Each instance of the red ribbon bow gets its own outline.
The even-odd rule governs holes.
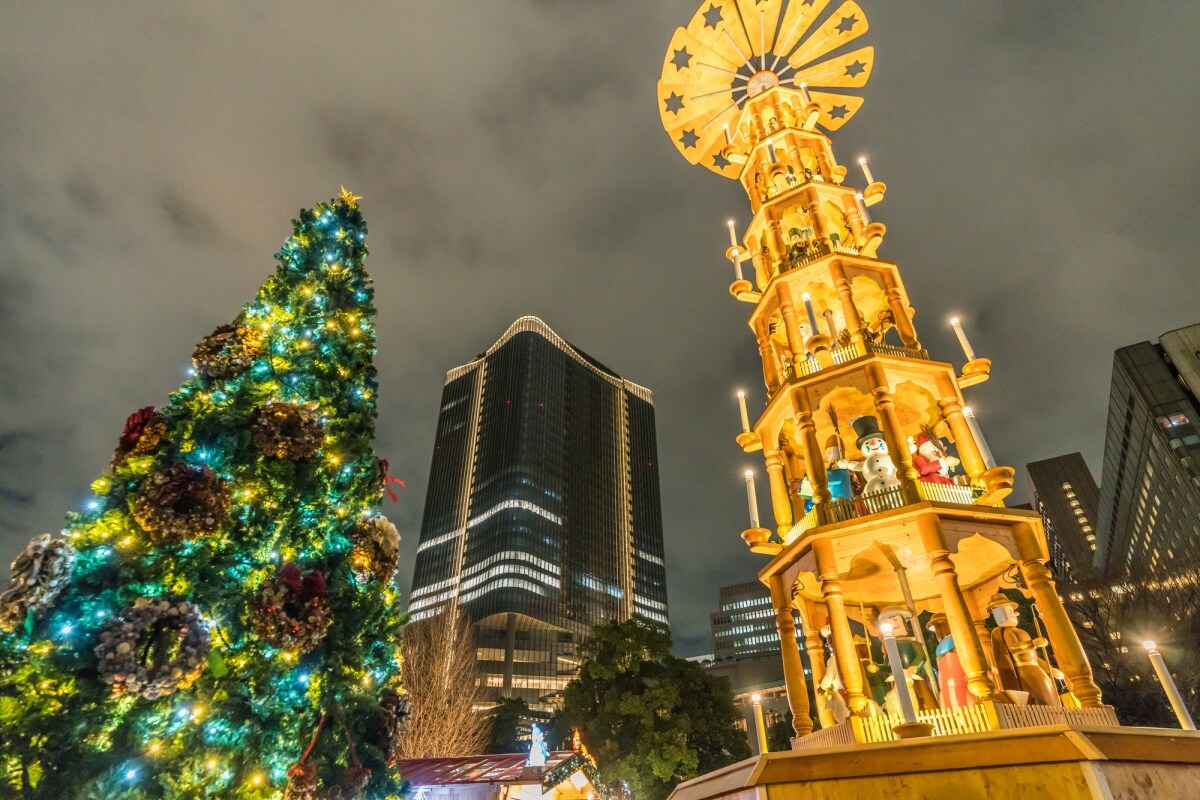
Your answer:
[[[127,453],[133,450],[144,431],[145,425],[149,422],[156,410],[155,406],[147,406],[136,411],[129,415],[124,425],[123,432],[119,442],[119,450],[123,453]]]
[[[277,578],[281,584],[293,592],[300,601],[304,602],[318,598],[325,594],[327,586],[323,573],[319,570],[314,570],[304,575],[296,564],[287,564],[280,569]]]
[[[398,502],[399,498],[397,494],[392,490],[390,484],[394,483],[403,489],[406,485],[404,481],[393,477],[388,474],[389,466],[389,461],[381,458],[380,463],[383,479],[384,488],[390,499],[394,502]]]

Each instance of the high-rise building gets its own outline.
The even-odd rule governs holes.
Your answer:
[[[410,603],[411,618],[416,622],[458,608],[477,628],[478,659],[492,698],[519,697],[535,708],[548,709],[577,669],[575,646],[599,623],[638,615],[665,624],[668,618],[654,413],[651,391],[624,379],[561,338],[540,318],[519,318],[485,353],[446,374]]]
[[[1082,455],[1077,452],[1028,464],[1027,468],[1033,498],[1032,507],[1041,514],[1045,527],[1052,565],[1057,576],[1068,582],[1083,582],[1093,577],[1093,562],[1097,544],[1096,526],[1098,519],[1098,486]]]
[[[1095,563],[1107,581],[1139,580],[1177,574],[1200,559],[1200,401],[1196,398],[1200,380],[1200,324],[1161,335],[1159,343],[1144,342],[1119,349],[1115,355],[1105,445],[1099,509],[1099,539]]]
[[[714,657],[717,661],[766,655],[773,655],[777,658],[780,651],[780,644],[775,622],[775,613],[768,588],[760,582],[754,581],[719,588],[718,593],[719,610],[710,614],[710,625]]]

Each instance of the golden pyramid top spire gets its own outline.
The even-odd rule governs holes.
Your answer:
[[[659,108],[664,127],[679,151],[690,163],[702,165],[729,178],[737,179],[751,144],[739,129],[739,113],[748,99],[778,85],[805,93],[805,105],[815,103],[820,112],[816,122],[829,132],[840,128],[862,105],[863,97],[842,91],[864,87],[874,68],[874,48],[865,47],[842,53],[844,46],[868,32],[867,17],[855,0],[848,0],[829,13],[830,0],[706,0],[686,27],[677,29],[669,45],[658,86]]]

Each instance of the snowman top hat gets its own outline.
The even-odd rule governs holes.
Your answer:
[[[868,415],[854,418],[850,422],[851,426],[858,435],[856,445],[861,449],[863,443],[870,439],[877,438],[884,439],[883,434],[879,427],[877,417]]]

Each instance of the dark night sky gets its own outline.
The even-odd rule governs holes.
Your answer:
[[[364,197],[379,310],[381,398],[378,448],[409,486],[388,513],[405,533],[404,589],[408,588],[444,371],[484,349],[520,314],[539,314],[569,340],[656,395],[672,620],[681,653],[707,650],[707,617],[719,585],[751,579],[760,565],[737,536],[746,523],[740,469],[752,462],[732,442],[739,427],[732,389],[744,383],[761,402],[761,376],[744,306],[729,298],[724,219],[749,215],[738,185],[681,160],[660,127],[654,89],[670,35],[697,9],[694,0],[443,2],[357,4],[261,2],[243,8],[171,4],[4,3],[0,17],[0,556],[6,562],[31,535],[56,529],[106,463],[128,412],[163,399],[182,380],[194,342],[235,314],[267,276],[294,212],[348,185]],[[994,361],[992,382],[967,392],[999,460],[1014,465],[1079,449],[1098,470],[1113,349],[1200,320],[1196,299],[1200,234],[1192,207],[1200,181],[1200,73],[1194,68],[1200,4],[1192,2],[864,2],[878,61],[864,108],[833,140],[842,163],[864,152],[890,192],[873,214],[890,228],[881,256],[900,263],[917,312],[918,331],[936,358],[962,358],[944,320],[960,313],[977,351]]]

